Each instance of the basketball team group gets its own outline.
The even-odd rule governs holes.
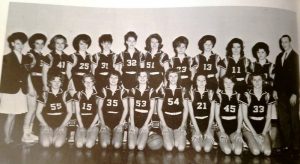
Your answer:
[[[280,145],[277,149],[281,152],[290,151],[294,153],[299,153],[300,132],[299,111],[299,57],[292,47],[292,38],[288,35],[284,35],[278,40],[281,51],[278,55],[274,64],[267,59],[270,52],[268,44],[259,41],[251,48],[255,62],[248,59],[244,52],[244,42],[239,38],[232,38],[226,46],[226,55],[223,59],[213,51],[216,41],[216,37],[212,35],[204,35],[198,42],[199,54],[193,57],[186,54],[189,43],[187,36],[176,37],[172,43],[174,51],[172,57],[162,50],[163,42],[159,34],[151,34],[145,41],[145,51],[141,51],[136,48],[138,37],[135,32],[130,31],[124,35],[125,50],[117,54],[111,50],[113,39],[111,34],[104,34],[100,36],[98,42],[100,52],[93,54],[88,53],[92,41],[90,36],[86,34],[79,34],[73,40],[72,45],[75,52],[71,54],[67,54],[63,51],[69,46],[66,37],[62,35],[54,35],[47,44],[47,37],[41,33],[34,34],[28,38],[24,32],[13,32],[7,39],[11,52],[3,56],[0,92],[0,113],[7,115],[4,126],[4,143],[9,144],[13,143],[12,135],[14,130],[15,118],[17,114],[24,114],[22,142],[29,143],[39,142],[43,147],[61,147],[67,142],[74,142],[77,148],[92,148],[97,144],[104,149],[110,146],[119,150],[125,143],[129,150],[144,150],[154,134],[166,151],[178,150],[184,152],[187,142],[197,152],[210,152],[215,144],[219,146],[221,151],[227,154],[241,155],[245,144],[253,155],[271,155],[273,141],[270,136],[270,130],[274,123],[278,129],[278,136],[280,140]],[[39,136],[33,133],[33,124],[36,118],[40,125]],[[23,55],[23,49],[28,40],[29,52]],[[42,54],[45,44],[51,51],[47,54]],[[272,118],[276,112],[277,119]]]

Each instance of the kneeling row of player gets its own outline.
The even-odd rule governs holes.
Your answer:
[[[151,119],[156,106],[160,120],[160,125],[163,138],[163,144],[166,150],[171,151],[175,145],[179,151],[184,151],[186,144],[186,128],[191,127],[192,135],[191,142],[194,149],[199,152],[203,148],[205,152],[209,152],[212,148],[214,141],[214,130],[212,127],[215,118],[219,129],[216,132],[221,150],[228,155],[233,151],[237,155],[242,153],[242,134],[243,134],[249,146],[251,152],[257,156],[261,151],[266,155],[270,155],[271,151],[269,136],[268,132],[270,124],[270,118],[273,100],[270,94],[263,90],[263,75],[252,75],[252,80],[253,88],[244,95],[241,95],[234,91],[235,82],[234,78],[225,76],[223,80],[224,86],[224,90],[217,93],[214,93],[206,89],[206,77],[203,75],[197,75],[194,80],[193,88],[189,91],[185,91],[185,89],[180,87],[180,75],[178,69],[171,69],[166,72],[167,86],[156,91],[147,85],[148,80],[148,76],[147,72],[139,72],[137,77],[138,85],[128,92],[124,89],[120,87],[120,74],[116,71],[112,71],[109,76],[108,85],[99,94],[94,88],[95,81],[93,75],[89,74],[85,74],[82,81],[85,89],[79,92],[72,98],[68,92],[64,92],[60,89],[63,80],[60,75],[49,76],[49,86],[50,90],[43,96],[39,98],[38,102],[37,117],[41,123],[40,142],[43,146],[47,147],[52,144],[56,147],[62,146],[66,139],[67,130],[66,126],[72,115],[72,108],[75,107],[78,126],[75,137],[76,146],[80,148],[84,146],[90,148],[94,146],[100,129],[100,145],[104,148],[111,144],[116,148],[120,148],[122,144],[124,128],[129,106],[130,116],[128,134],[128,143],[129,149],[135,149],[136,145],[139,150],[144,149],[146,144],[149,132],[151,129]],[[187,126],[187,121],[188,113],[190,116],[192,126]]]

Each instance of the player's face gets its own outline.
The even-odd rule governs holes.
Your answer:
[[[182,43],[180,45],[176,47],[176,50],[178,54],[184,54],[186,50],[186,45]]]
[[[263,49],[259,49],[257,52],[257,56],[259,60],[263,60],[266,59],[267,55],[265,50]]]
[[[238,43],[233,43],[232,50],[233,55],[240,55],[241,51],[241,45]]]
[[[159,47],[159,43],[157,39],[155,38],[151,38],[151,43],[150,41],[151,47],[151,49],[158,49]]]
[[[178,74],[176,73],[170,73],[168,78],[170,83],[170,84],[175,85],[177,84],[178,78]]]
[[[263,81],[261,76],[253,76],[252,83],[254,87],[255,88],[260,89],[258,88],[262,88],[262,83]]]
[[[197,86],[200,88],[204,88],[207,82],[206,83],[206,79],[205,76],[201,75],[197,77],[197,81],[195,82],[197,82]]]
[[[81,40],[80,39],[79,46],[79,50],[82,51],[86,51],[88,48],[88,44]]]
[[[105,41],[107,42],[102,42],[101,45],[103,48],[103,50],[108,51],[110,51],[112,44],[111,42]]]
[[[84,80],[84,85],[86,89],[92,89],[94,85],[94,81],[90,78],[92,77],[86,77]]]
[[[34,49],[38,51],[42,51],[42,49],[43,49],[45,44],[43,40],[39,39],[40,40],[36,40],[34,43]]]
[[[21,52],[24,47],[24,44],[19,40],[16,40],[10,44],[12,45],[14,50]]]
[[[117,85],[118,84],[118,80],[119,80],[118,76],[114,75],[112,75],[109,77],[109,81],[110,85]]]
[[[227,78],[225,78],[224,81],[224,86],[225,90],[233,90],[234,84],[232,80]]]
[[[135,48],[136,42],[135,38],[133,37],[129,37],[126,41],[126,43],[129,49],[131,49]]]
[[[63,51],[65,48],[65,40],[61,38],[60,39],[56,39],[55,44],[55,49],[59,51]]]
[[[203,47],[204,45],[204,50],[208,52],[212,50],[213,46],[212,42],[209,40],[208,40],[204,43]]]
[[[62,83],[60,77],[55,77],[54,79],[50,81],[51,88],[54,89],[59,89],[60,88]]]
[[[288,37],[284,37],[282,38],[281,39],[281,44],[284,50],[286,51],[290,49],[291,48],[291,44]]]
[[[138,80],[139,84],[146,84],[148,80],[147,73],[145,72],[141,72],[138,77]]]

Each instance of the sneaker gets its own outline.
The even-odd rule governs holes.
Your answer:
[[[31,139],[35,141],[38,141],[39,139],[39,137],[38,136],[33,134],[34,133],[31,133],[29,134]]]
[[[35,142],[31,137],[29,133],[25,134],[23,134],[21,141],[27,143],[31,143]]]

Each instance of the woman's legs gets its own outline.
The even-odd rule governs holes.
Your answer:
[[[36,94],[33,96],[27,96],[28,108],[28,112],[26,114],[24,119],[23,130],[22,142],[34,142],[38,140],[38,137],[32,134],[31,135],[32,131],[33,121],[35,117],[35,113],[37,104],[36,102],[37,96]]]
[[[232,144],[232,150],[233,150],[235,155],[240,155],[242,152],[243,144],[242,140],[235,137],[233,137],[237,134],[235,132],[230,135],[230,139]]]
[[[9,114],[8,113],[7,118],[4,125],[4,130],[5,138],[4,140],[6,144],[8,144],[14,141],[12,139],[11,136],[12,138],[12,133],[14,126],[15,118],[15,114]]]
[[[113,131],[113,134],[112,143],[114,147],[114,148],[119,149],[122,145],[123,136],[124,130],[123,126],[116,126]]]
[[[147,141],[149,133],[149,127],[148,129],[143,131],[140,129],[139,130],[137,141],[137,146],[138,150],[143,150],[145,148]]]
[[[40,131],[40,144],[44,147],[49,147],[53,142],[53,130],[49,127],[41,126]]]
[[[254,155],[259,155],[260,153],[259,145],[258,144],[253,135],[250,131],[246,130],[244,130],[243,132],[244,138],[245,136],[246,141],[251,153]]]
[[[223,137],[225,136],[222,136],[220,131],[218,132],[217,133],[219,140],[219,144],[222,151],[227,155],[231,154],[231,145],[230,140],[228,136],[225,138]]]
[[[86,141],[86,129],[82,127],[78,127],[76,131],[75,138],[75,144],[77,148],[82,148]]]
[[[169,128],[165,127],[161,127],[162,134],[163,138],[163,142],[164,148],[168,151],[172,151],[174,146],[174,137],[173,130]]]
[[[138,131],[139,131],[137,127],[129,127],[128,132],[128,148],[131,150],[135,149],[135,148],[137,144]]]
[[[102,148],[105,148],[110,145],[111,141],[110,143],[111,137],[111,131],[109,127],[105,126],[101,126],[100,131],[100,143]]]
[[[185,129],[175,129],[174,132],[174,142],[175,140],[174,144],[178,149],[179,151],[183,151],[185,150],[186,142],[186,134],[187,134]]]
[[[98,126],[93,126],[95,127],[90,128],[87,130],[86,143],[86,147],[88,148],[92,148],[95,144],[96,140],[98,136],[99,129]]]
[[[53,143],[56,148],[59,148],[63,146],[66,141],[67,133],[67,127],[63,127],[65,128],[58,130],[57,128],[54,132],[54,136]]]
[[[200,152],[201,150],[201,146],[202,140],[203,142],[202,135],[200,134],[196,134],[196,132],[194,128],[195,127],[190,127],[192,128],[191,132],[192,130],[192,139],[191,137],[192,144],[191,142],[192,146],[196,152]]]

